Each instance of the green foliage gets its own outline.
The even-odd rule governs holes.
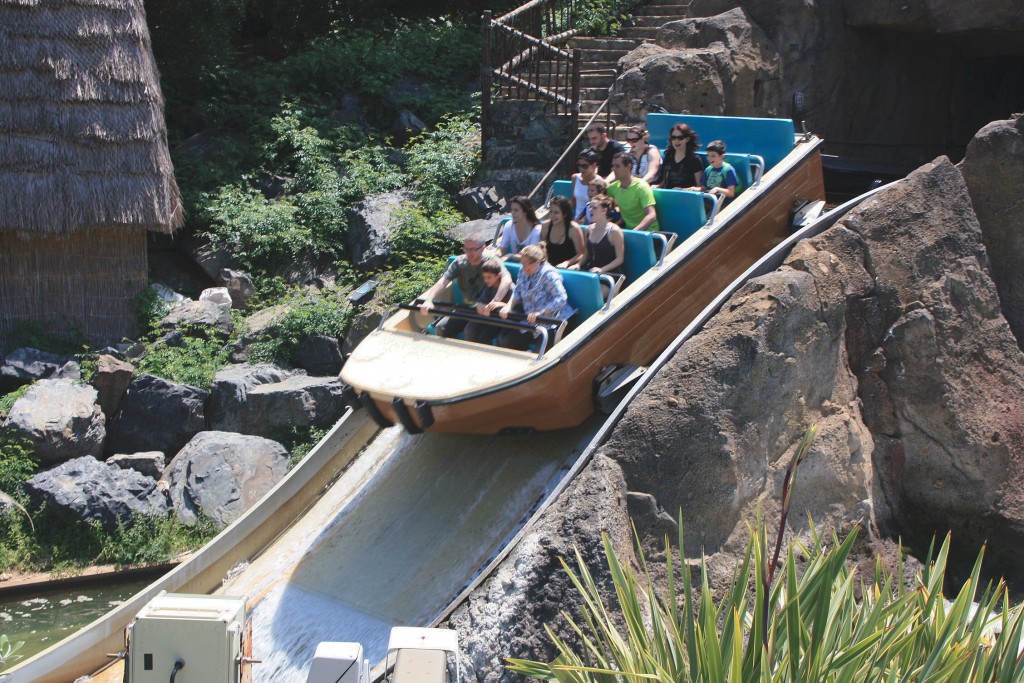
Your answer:
[[[415,185],[421,200],[428,209],[435,210],[450,205],[451,197],[467,186],[478,169],[480,158],[480,126],[465,116],[452,115],[442,120],[434,131],[424,133],[412,141],[409,148],[409,172],[415,179]]]
[[[631,17],[629,10],[639,4],[636,0],[588,0],[577,5],[576,26],[582,30],[584,35],[613,35],[617,29],[622,27]]]
[[[33,385],[29,384],[20,387],[7,394],[0,396],[0,421],[9,414],[15,402],[26,394]]]
[[[21,498],[22,486],[38,469],[38,462],[30,442],[25,439],[17,439],[10,435],[0,432],[0,491],[17,498]]]
[[[293,425],[278,430],[268,437],[283,445],[290,453],[290,468],[298,465],[309,453],[313,448],[327,433],[328,429],[314,427]]]
[[[156,324],[167,315],[171,308],[171,304],[162,299],[154,287],[150,286],[144,289],[136,295],[134,301],[139,330],[145,332],[155,328]]]
[[[319,296],[302,293],[293,294],[286,302],[291,308],[283,317],[267,329],[265,337],[251,344],[248,349],[250,359],[254,362],[269,362],[288,365],[294,364],[296,350],[303,341],[314,336],[329,336],[339,340],[344,338],[354,314],[352,307],[338,290],[322,292]]]
[[[1016,656],[1024,642],[1023,606],[1011,604],[1003,582],[978,590],[982,556],[961,591],[948,602],[943,593],[949,537],[935,556],[930,552],[923,569],[907,587],[901,563],[893,577],[878,559],[872,581],[861,586],[846,564],[857,536],[822,538],[815,534],[810,549],[790,544],[777,584],[753,579],[768,563],[768,535],[759,517],[745,557],[717,605],[713,601],[706,562],[700,562],[700,589],[694,589],[689,568],[666,542],[667,589],[655,590],[644,556],[640,553],[640,577],[623,564],[605,534],[605,553],[622,619],[612,618],[613,607],[606,603],[578,550],[575,572],[562,563],[583,599],[583,623],[565,617],[584,643],[580,652],[546,628],[560,655],[552,663],[510,660],[510,669],[536,678],[571,683],[653,680],[709,683],[835,681],[1024,681],[1024,664]],[[681,519],[678,546],[684,547]],[[808,558],[798,565],[797,554]]]
[[[7,635],[0,634],[0,670],[20,659],[21,655],[15,654],[24,646],[24,641],[19,641],[15,643],[11,643]]]
[[[113,534],[97,532],[100,539],[100,551],[96,559],[97,563],[124,566],[166,562],[181,553],[199,548],[219,533],[216,524],[209,518],[201,514],[195,525],[184,525],[173,512],[164,517],[148,516],[134,516],[130,525],[120,524]]]
[[[136,361],[136,367],[139,372],[151,374],[177,383],[186,384],[206,390],[210,388],[215,374],[227,364],[230,356],[230,349],[219,340],[185,336],[174,346],[162,342],[154,344],[144,356]]]

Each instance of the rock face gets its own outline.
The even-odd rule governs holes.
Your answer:
[[[112,456],[105,461],[109,464],[114,465],[122,469],[131,469],[153,479],[159,479],[162,475],[166,462],[165,455],[158,451],[129,454],[120,454]]]
[[[211,428],[224,431],[241,431],[236,429],[227,428],[223,426],[235,424],[232,414],[244,404],[250,391],[260,385],[280,382],[292,376],[294,372],[269,364],[261,364],[253,365],[243,364],[228,367],[218,372],[214,378],[206,412]]]
[[[133,365],[127,362],[106,354],[101,354],[97,359],[97,366],[91,383],[96,389],[98,393],[98,402],[105,415],[109,418],[116,415],[123,397],[131,381],[135,369]]]
[[[851,26],[883,26],[913,30],[929,30],[941,33],[953,33],[984,29],[1000,31],[1015,30],[1024,30],[1024,4],[1019,0],[997,0],[983,5],[959,2],[955,0],[919,0],[903,3],[891,3],[884,0],[844,0],[844,8]]]
[[[85,455],[34,476],[26,482],[25,489],[38,502],[43,502],[85,521],[98,520],[106,531],[113,531],[119,522],[130,525],[133,514],[162,516],[168,512],[168,504],[163,492],[158,489],[156,480],[129,469],[122,469]]]
[[[168,332],[179,331],[192,335],[216,336],[225,338],[230,334],[232,327],[230,311],[211,301],[187,301],[178,305],[166,316],[160,322],[160,327]]]
[[[200,512],[211,518],[219,528],[224,528],[248,509],[288,472],[289,454],[279,443],[262,438],[231,433],[210,431],[197,434],[168,465],[162,481],[166,484],[171,503],[179,518],[184,524],[195,524]]]
[[[981,229],[984,242],[991,260],[992,272],[1000,298],[1003,312],[1020,345],[1024,349],[1024,213],[1021,209],[1020,187],[1024,187],[1024,115],[1019,115],[1015,119],[993,122],[981,129],[969,145],[961,167]]]
[[[336,375],[340,372],[343,361],[340,346],[336,338],[320,335],[305,338],[298,346],[295,353],[297,365],[312,374],[319,376],[329,376]]]
[[[560,565],[560,558],[572,558],[574,546],[579,548],[600,586],[607,588],[611,583],[602,568],[603,550],[601,532],[608,529],[615,547],[628,559],[631,546],[626,510],[625,483],[617,464],[599,456],[588,466],[493,574],[449,617],[447,626],[459,629],[464,678],[489,683],[510,683],[521,678],[503,668],[504,658],[511,657],[552,658],[554,653],[543,627],[550,625],[563,637],[573,639],[560,615],[562,611],[577,613],[579,597]]]
[[[328,427],[341,417],[346,407],[341,392],[341,381],[335,377],[313,377],[296,375],[275,383],[262,383],[253,386],[247,390],[242,401],[236,401],[225,391],[223,400],[211,425],[213,429],[271,437],[283,429],[309,426]]]
[[[159,451],[169,455],[176,453],[197,433],[206,428],[205,403],[208,393],[193,386],[177,384],[151,375],[142,375],[131,382],[119,413],[110,424],[106,447],[107,453],[131,453],[143,451]]]
[[[780,110],[781,86],[780,57],[774,45],[739,7],[715,16],[669,22],[659,30],[654,44],[644,44],[620,60],[622,73],[615,85],[616,95],[612,105],[631,119],[641,119],[655,104],[671,112],[718,115],[736,111],[751,116],[777,116]]]
[[[20,386],[42,379],[50,378],[55,376],[68,359],[62,356],[27,347],[21,347],[8,354],[0,368],[0,392],[6,393]]]
[[[30,441],[41,464],[52,464],[86,455],[97,456],[101,453],[106,433],[105,417],[97,403],[97,391],[91,387],[81,385],[67,379],[51,379],[38,381],[26,394],[14,403],[5,426],[16,438],[21,437]]]
[[[407,189],[369,196],[354,207],[346,211],[348,224],[347,236],[350,261],[357,266],[364,268],[377,268],[383,265],[390,251],[389,240],[391,233],[397,226],[392,214],[413,199],[411,193]]]

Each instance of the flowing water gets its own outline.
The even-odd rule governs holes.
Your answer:
[[[480,437],[432,434],[409,436],[396,427],[382,433],[331,491],[290,531],[218,591],[260,600],[253,614],[254,656],[265,660],[254,667],[255,680],[278,683],[303,682],[317,644],[322,641],[361,641],[371,662],[383,659],[391,625],[427,625],[505,544],[575,460],[601,422],[592,420],[579,429],[539,435]]]

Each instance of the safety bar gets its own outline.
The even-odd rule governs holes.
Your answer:
[[[608,292],[607,297],[601,311],[607,311],[610,306],[611,300],[615,291],[616,280],[609,275],[604,273],[599,275],[600,279],[608,284]]]
[[[651,232],[652,238],[661,240],[662,246],[658,260],[654,267],[657,268],[662,266],[665,257],[668,251],[668,241],[665,236],[656,232]]]
[[[755,176],[751,187],[757,187],[760,183],[766,167],[764,158],[758,155],[750,154],[749,156],[751,164],[755,167]]]
[[[705,199],[711,198],[713,205],[712,210],[708,219],[705,225],[709,226],[713,225],[714,220],[725,197],[721,194],[703,193],[702,194]]]

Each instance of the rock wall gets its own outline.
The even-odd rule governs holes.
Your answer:
[[[673,538],[679,510],[686,526],[686,558],[708,554],[713,590],[727,583],[759,505],[769,525],[777,523],[783,474],[807,425],[816,423],[820,432],[797,475],[786,536],[806,535],[808,515],[818,524],[846,531],[854,524],[865,525],[872,544],[899,535],[923,552],[932,536],[953,529],[955,550],[972,559],[986,539],[988,568],[1020,583],[1024,564],[1024,358],[1001,311],[982,236],[962,174],[947,158],[939,158],[857,208],[824,234],[798,244],[781,269],[746,283],[698,335],[686,342],[631,405],[609,439],[580,476],[506,560],[448,621],[462,632],[468,675],[492,683],[512,679],[500,666],[501,657],[551,658],[542,625],[565,631],[559,610],[574,611],[576,600],[554,558],[578,545],[601,581],[607,581],[598,552],[599,530],[607,530],[621,551],[630,552],[630,518],[648,557],[657,557],[666,532]]]

